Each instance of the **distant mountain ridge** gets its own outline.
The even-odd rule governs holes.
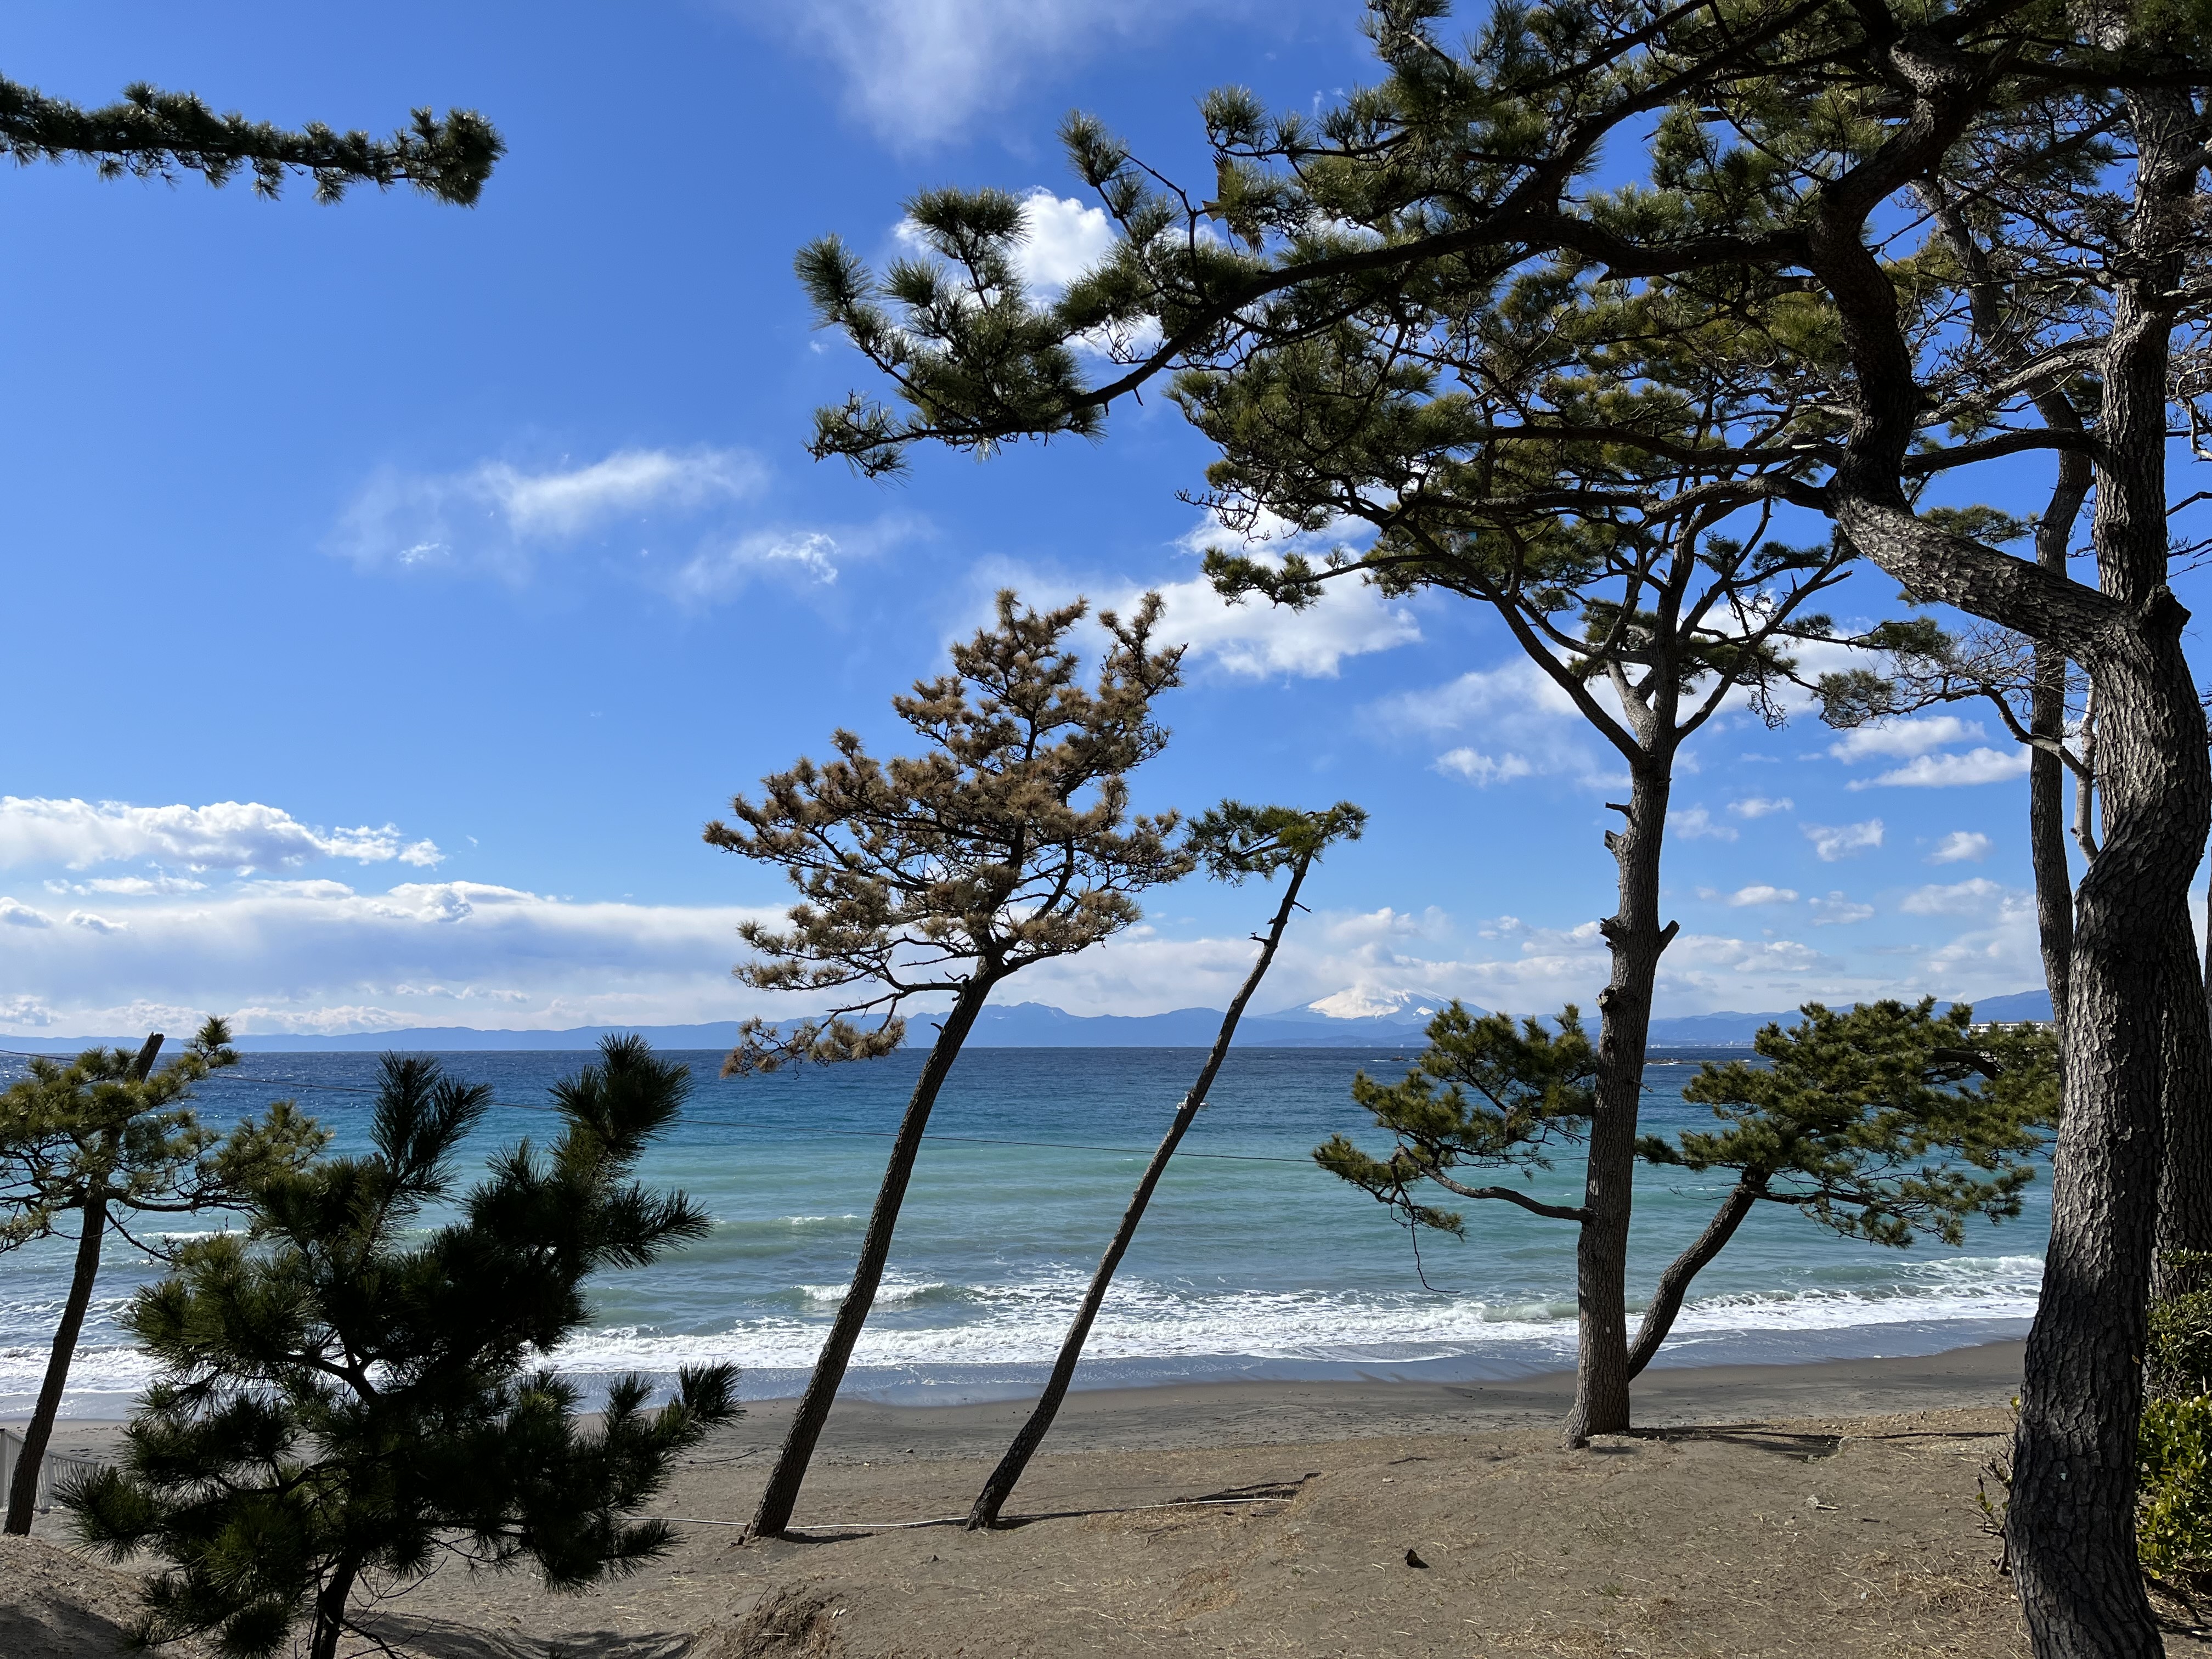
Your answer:
[[[235,1046],[252,1052],[507,1051],[589,1050],[606,1035],[635,1032],[664,1049],[726,1050],[737,1042],[737,1021],[688,1024],[585,1026],[559,1030],[488,1030],[456,1027],[414,1028],[342,1035],[276,1034],[241,1036]],[[1223,1015],[1217,1010],[1193,1007],[1147,1016],[1078,1016],[1048,1005],[1027,1002],[986,1008],[969,1041],[972,1046],[1018,1048],[1203,1048],[1213,1042]],[[1336,1018],[1311,1004],[1242,1020],[1236,1039],[1238,1047],[1402,1048],[1419,1043],[1430,1015],[1450,999],[1425,993],[1396,993],[1387,1004],[1404,1012]],[[1753,1013],[1735,1012],[1654,1018],[1649,1042],[1658,1048],[1748,1045],[1765,1024],[1790,1022],[1796,1010]],[[2050,1020],[2048,992],[2036,989],[1982,1000],[1973,1005],[1978,1018],[2008,1022]],[[97,1043],[138,1043],[142,1034],[58,1038],[0,1036],[0,1049],[65,1054]]]

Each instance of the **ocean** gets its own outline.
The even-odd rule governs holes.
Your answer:
[[[1087,1347],[1078,1388],[1251,1377],[1502,1378],[1572,1364],[1574,1228],[1498,1203],[1468,1204],[1468,1237],[1410,1239],[1378,1204],[1314,1166],[1310,1149],[1337,1130],[1382,1145],[1347,1091],[1357,1071],[1395,1076],[1411,1049],[1235,1049],[1154,1200]],[[939,1100],[901,1220],[888,1276],[845,1386],[854,1395],[908,1404],[1017,1397],[1035,1390],[1152,1148],[1204,1058],[1198,1049],[972,1049],[962,1057]],[[683,1121],[647,1158],[644,1179],[687,1190],[714,1214],[712,1236],[652,1267],[596,1280],[593,1326],[555,1358],[587,1387],[631,1370],[665,1374],[686,1363],[734,1361],[748,1399],[795,1395],[848,1282],[889,1140],[922,1056],[910,1050],[876,1062],[719,1079],[720,1054],[685,1054],[697,1086]],[[1686,1365],[1918,1354],[2023,1334],[2033,1311],[2049,1218],[2047,1183],[2038,1178],[2016,1221],[1973,1224],[1966,1248],[1891,1249],[1840,1239],[1787,1206],[1765,1204],[1698,1281],[1657,1364]],[[273,1098],[293,1097],[334,1133],[337,1151],[364,1146],[377,1070],[373,1054],[258,1054],[200,1087],[204,1114],[221,1124]],[[40,1380],[73,1246],[50,1239],[0,1257],[0,1415],[27,1412]],[[112,1243],[64,1407],[73,1416],[119,1416],[153,1372],[115,1321],[153,1269]],[[492,1085],[497,1101],[467,1156],[556,1131],[545,1091],[586,1057],[573,1053],[469,1053],[444,1058],[458,1076]],[[1639,1297],[1718,1204],[1725,1182],[1649,1168],[1639,1172],[1630,1289]],[[1672,1050],[1649,1069],[1643,1126],[1650,1133],[1711,1121],[1679,1094],[1699,1060],[1744,1052]],[[1527,1183],[1533,1195],[1574,1202],[1579,1164],[1571,1158]],[[0,1058],[0,1085],[21,1073],[22,1060]]]

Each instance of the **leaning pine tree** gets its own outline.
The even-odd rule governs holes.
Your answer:
[[[595,1425],[579,1415],[580,1391],[543,1362],[588,1320],[583,1285],[601,1269],[642,1266],[708,1230],[708,1217],[681,1194],[649,1191],[632,1178],[641,1155],[673,1121],[690,1089],[687,1068],[656,1059],[641,1037],[605,1040],[598,1062],[553,1089],[562,1131],[549,1149],[522,1143],[500,1153],[449,1223],[424,1231],[425,1208],[455,1200],[455,1155],[491,1104],[489,1085],[462,1085],[425,1059],[386,1057],[368,1152],[276,1176],[252,1194],[252,1228],[192,1243],[173,1276],[136,1297],[127,1324],[163,1369],[128,1425],[124,1458],[67,1492],[81,1539],[121,1560],[147,1550],[171,1565],[149,1583],[140,1638],[151,1644],[203,1634],[240,1659],[285,1651],[304,1618],[309,1659],[332,1659],[347,1632],[382,1645],[361,1623],[360,1595],[404,1589],[451,1559],[495,1569],[531,1562],[552,1589],[578,1589],[635,1568],[672,1541],[666,1522],[629,1518],[665,1484],[678,1453],[736,1414],[733,1367],[685,1369],[677,1401],[647,1412],[648,1384],[635,1376],[614,1382]]]
[[[69,1061],[34,1057],[25,1076],[0,1094],[0,1253],[76,1228],[72,1273],[51,1344],[48,1363],[7,1497],[6,1532],[24,1535],[31,1528],[40,1469],[104,1258],[112,1239],[133,1255],[159,1258],[174,1252],[158,1230],[188,1217],[239,1207],[258,1183],[312,1157],[328,1136],[283,1101],[222,1133],[204,1121],[192,1100],[193,1085],[238,1059],[225,1022],[210,1017],[177,1059],[155,1070],[163,1036],[155,1033],[137,1050],[94,1048]]]
[[[1194,860],[1173,842],[1176,814],[1131,817],[1126,773],[1159,750],[1167,734],[1152,718],[1152,699],[1176,682],[1182,649],[1152,643],[1161,601],[1148,594],[1127,622],[1108,611],[1098,617],[1113,641],[1089,690],[1068,637],[1087,611],[1081,601],[1039,614],[1006,591],[997,596],[997,624],[952,649],[953,671],[893,700],[896,711],[930,745],[921,756],[878,762],[849,731],[833,734],[837,758],[820,766],[809,760],[764,781],[763,799],[736,798],[732,822],[708,825],[708,843],[783,869],[804,896],[781,932],[748,922],[739,932],[757,957],[735,970],[743,982],[764,990],[844,994],[830,1017],[780,1032],[757,1018],[745,1024],[725,1074],[770,1070],[794,1060],[837,1061],[885,1055],[904,1040],[901,1006],[916,995],[951,997],[898,1128],[855,1268],[751,1523],[754,1536],[776,1536],[787,1529],[808,1464],[879,1285],[907,1184],[936,1097],[991,991],[1021,969],[1097,945],[1139,919],[1135,893],[1188,874]]]
[[[1181,1103],[1142,1177],[1073,1322],[1038,1401],[973,1505],[966,1524],[971,1530],[996,1525],[1002,1509],[1051,1425],[1072,1381],[1091,1327],[1168,1164],[1204,1104],[1245,1010],[1273,963],[1313,863],[1334,841],[1359,837],[1367,814],[1347,801],[1320,812],[1277,807],[1255,809],[1231,800],[1205,815],[1194,827],[1189,844],[1216,878],[1238,884],[1255,873],[1267,880],[1278,871],[1288,870],[1289,879],[1267,933],[1255,936],[1261,951],[1230,1006],[1194,1085]]]

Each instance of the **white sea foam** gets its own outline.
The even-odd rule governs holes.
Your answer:
[[[1090,1361],[1187,1363],[1229,1358],[1288,1362],[1402,1364],[1478,1357],[1519,1359],[1538,1366],[1567,1363],[1577,1332],[1571,1302],[1499,1301],[1400,1291],[1208,1291],[1132,1279],[1115,1285],[1085,1348]],[[1929,1261],[1889,1265],[1875,1283],[1711,1296],[1688,1303],[1674,1329],[1693,1342],[1729,1335],[1778,1339],[1869,1328],[2032,1318],[2042,1262],[2031,1255]],[[957,1286],[921,1279],[887,1280],[854,1357],[856,1366],[914,1369],[1042,1364],[1055,1354],[1088,1275],[1074,1267],[1007,1284]],[[585,1377],[634,1370],[666,1373],[685,1364],[731,1362],[750,1371],[804,1369],[813,1364],[828,1316],[847,1285],[800,1286],[811,1311],[742,1319],[718,1329],[679,1333],[640,1324],[610,1325],[575,1339],[555,1356],[562,1367]],[[151,1358],[128,1346],[105,1344],[81,1348],[72,1368],[71,1394],[115,1397],[137,1393],[154,1377]],[[27,1407],[46,1364],[42,1345],[0,1347],[0,1411]]]
[[[1208,1295],[1134,1279],[1117,1283],[1090,1338],[1085,1355],[1102,1361],[1234,1357],[1304,1361],[1412,1361],[1525,1350],[1532,1358],[1570,1353],[1576,1335],[1572,1303],[1501,1303],[1397,1292],[1242,1291]],[[2032,1256],[1924,1262],[1878,1286],[1711,1297],[1688,1304],[1674,1328],[1681,1334],[1832,1332],[1851,1328],[2032,1318],[2041,1263]],[[887,1287],[854,1356],[856,1365],[897,1367],[1042,1364],[1055,1354],[1085,1279],[1073,1271],[1039,1280],[963,1288],[957,1304],[924,1315],[898,1308],[945,1285],[921,1282]],[[579,1371],[667,1370],[682,1364],[728,1361],[750,1370],[811,1366],[823,1333],[818,1319],[775,1316],[743,1321],[719,1331],[674,1334],[629,1327],[593,1332],[563,1348],[559,1359]],[[812,1287],[826,1304],[842,1297],[845,1286]]]
[[[1194,1360],[1229,1356],[1269,1360],[1399,1363],[1514,1354],[1548,1363],[1574,1352],[1574,1303],[1486,1303],[1473,1297],[1419,1297],[1407,1291],[1197,1291],[1131,1279],[1115,1285],[1085,1350],[1092,1360]],[[2033,1317],[2041,1263],[2033,1256],[1969,1256],[1893,1269],[1880,1286],[1708,1296],[1683,1307],[1676,1334],[1808,1334],[1893,1325]],[[878,1316],[860,1338],[853,1362],[866,1367],[940,1367],[944,1364],[1035,1364],[1053,1359],[1087,1278],[1073,1267],[1030,1282],[952,1287],[939,1281],[889,1281],[878,1293]],[[644,1325],[611,1325],[572,1340],[556,1357],[564,1369],[590,1376],[617,1371],[672,1371],[683,1364],[733,1363],[744,1370],[791,1370],[812,1364],[823,1337],[823,1319],[776,1313],[708,1332],[667,1332]],[[70,1375],[72,1394],[134,1394],[153,1380],[153,1359],[120,1344],[81,1348]],[[14,1344],[0,1351],[0,1404],[34,1394],[47,1362],[45,1348]],[[832,1308],[848,1285],[802,1285],[809,1302]]]

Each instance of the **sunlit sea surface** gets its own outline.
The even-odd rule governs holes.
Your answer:
[[[1572,1364],[1574,1228],[1498,1203],[1471,1205],[1468,1239],[1424,1238],[1419,1254],[1378,1204],[1315,1167],[1310,1149],[1338,1129],[1380,1148],[1346,1086],[1358,1070],[1396,1075],[1412,1051],[1258,1048],[1234,1051],[1152,1204],[1090,1341],[1077,1386],[1107,1387],[1238,1377],[1504,1378]],[[940,1101],[899,1224],[889,1275],[846,1383],[848,1393],[908,1404],[1018,1396],[1039,1382],[1146,1159],[1203,1057],[1196,1049],[973,1049],[963,1055]],[[597,1280],[592,1324],[556,1360],[588,1385],[631,1370],[665,1374],[688,1362],[734,1361],[748,1398],[796,1394],[847,1283],[893,1129],[922,1057],[909,1051],[877,1062],[741,1079],[718,1079],[719,1054],[686,1054],[697,1086],[684,1121],[647,1158],[645,1179],[687,1190],[715,1217],[712,1237],[651,1267]],[[1966,1249],[1889,1249],[1838,1239],[1791,1208],[1765,1204],[1704,1275],[1656,1364],[1683,1365],[1925,1353],[2023,1334],[2034,1307],[2048,1224],[2048,1185],[2039,1177],[2017,1221],[1973,1224]],[[214,1122],[289,1096],[333,1130],[337,1151],[364,1146],[376,1076],[374,1054],[252,1054],[198,1091]],[[41,1376],[73,1246],[52,1239],[0,1257],[0,1414],[27,1411]],[[113,1243],[71,1375],[70,1413],[117,1416],[154,1372],[116,1322],[131,1292],[154,1274]],[[469,1155],[556,1131],[545,1091],[590,1057],[574,1053],[475,1053],[445,1057],[457,1075],[493,1085],[497,1100]],[[1726,1184],[1673,1170],[1639,1173],[1630,1285],[1638,1297],[1705,1223]],[[1700,1054],[1671,1050],[1648,1072],[1644,1127],[1659,1132],[1711,1119],[1679,1096]],[[1526,1188],[1557,1202],[1577,1199],[1572,1161]],[[0,1083],[21,1074],[22,1060],[0,1058]]]

